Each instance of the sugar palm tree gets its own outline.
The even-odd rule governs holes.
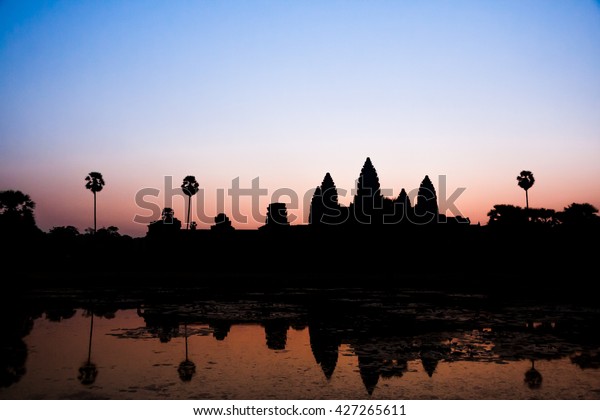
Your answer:
[[[188,208],[187,221],[187,229],[191,228],[190,227],[191,200],[192,196],[196,194],[199,189],[199,185],[194,176],[189,175],[184,178],[181,187],[183,191],[189,198]]]
[[[101,191],[105,184],[102,174],[98,172],[90,172],[85,179],[86,183],[85,187],[93,193],[94,197],[94,232],[95,234],[97,229],[96,218],[96,193]]]
[[[528,203],[528,189],[532,187],[535,181],[535,180],[531,171],[527,171],[523,170],[517,178],[518,184],[518,186],[524,189],[526,194],[526,209],[528,209],[529,208]]]

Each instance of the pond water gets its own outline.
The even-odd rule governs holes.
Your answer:
[[[97,302],[81,307],[61,306],[14,316],[15,324],[29,323],[17,340],[13,328],[7,327],[14,340],[3,346],[3,375],[0,399],[15,399],[598,399],[600,395],[600,348],[597,335],[598,310],[569,306],[520,306],[493,308],[475,298],[462,298],[447,302],[416,301],[403,295],[405,299],[343,297],[334,302],[315,302],[313,298],[291,303],[272,299],[224,301],[211,300],[182,303],[132,302],[114,305],[109,309]]]

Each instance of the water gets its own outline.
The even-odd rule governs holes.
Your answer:
[[[363,293],[319,300],[305,295],[235,300],[191,300],[187,302],[112,302],[109,309],[106,302],[88,301],[87,308],[68,306],[82,302],[76,299],[51,308],[41,309],[13,317],[14,321],[30,319],[20,342],[26,346],[26,357],[20,361],[21,348],[16,340],[4,347],[5,363],[0,399],[396,399],[598,399],[600,395],[600,347],[597,339],[598,311],[589,307],[524,305],[493,308],[478,297],[416,299],[414,293],[391,296]]]

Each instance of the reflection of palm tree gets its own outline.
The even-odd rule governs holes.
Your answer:
[[[184,382],[189,382],[192,378],[196,371],[195,363],[188,359],[188,341],[187,328],[187,324],[184,324],[185,348],[185,360],[180,363],[178,368],[178,372],[180,379]]]
[[[535,180],[531,171],[527,171],[523,170],[517,178],[518,184],[518,186],[524,189],[526,193],[526,207],[528,210],[528,189],[532,187],[535,181]]]
[[[534,366],[534,361],[532,358],[531,363],[531,367],[525,374],[524,382],[527,384],[530,389],[537,389],[541,387],[542,381],[542,376],[538,370]]]
[[[190,227],[191,200],[192,196],[196,194],[199,189],[199,185],[194,176],[189,175],[184,178],[181,187],[185,195],[189,197],[188,209],[187,220],[187,229],[191,228]]]
[[[93,311],[91,314],[90,329],[88,351],[88,357],[86,362],[79,368],[79,372],[78,379],[83,385],[90,385],[94,383],[96,379],[98,372],[97,368],[95,364],[91,362],[92,337],[93,331],[93,316],[94,318]]]
[[[86,189],[90,189],[94,196],[94,234],[97,230],[96,219],[96,193],[101,191],[105,184],[101,173],[97,172],[90,172],[88,176],[84,180],[88,182],[85,184]]]

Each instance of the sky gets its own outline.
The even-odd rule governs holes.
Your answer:
[[[203,191],[193,199],[192,211],[200,229],[207,229],[218,211],[225,211],[237,228],[253,229],[263,224],[267,205],[272,201],[287,201],[291,224],[307,223],[306,199],[329,171],[340,192],[340,202],[347,205],[366,156],[372,159],[386,196],[397,196],[401,188],[414,191],[428,174],[441,196],[440,176],[445,178],[447,198],[459,187],[465,190],[453,203],[473,223],[487,224],[487,212],[496,204],[525,205],[525,192],[517,186],[516,176],[523,170],[531,170],[537,182],[529,191],[530,206],[561,209],[573,202],[589,202],[600,208],[600,2],[590,1],[361,1],[56,1],[0,0],[0,190],[15,189],[28,193],[36,204],[36,222],[45,232],[55,226],[72,225],[82,230],[93,225],[93,195],[84,188],[87,173],[101,171],[107,185],[98,195],[98,227],[114,225],[127,235],[142,236],[164,206],[174,207],[176,217],[185,222],[184,198],[179,189],[184,176],[195,175]],[[239,217],[233,217],[232,184],[248,190],[254,180],[264,191],[252,213],[250,196],[240,198]]]

